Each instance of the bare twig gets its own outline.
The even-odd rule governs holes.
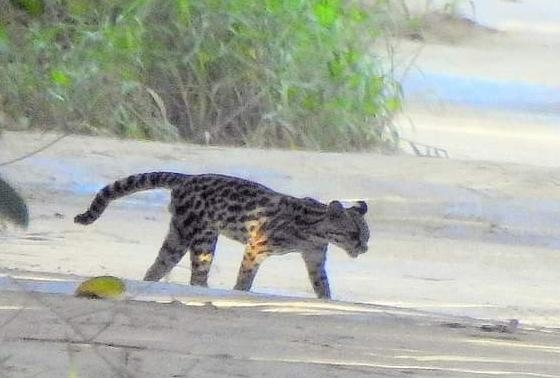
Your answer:
[[[229,124],[233,121],[239,116],[256,104],[259,99],[263,97],[265,91],[262,91],[248,100],[245,104],[243,104],[232,114],[225,120],[217,124],[212,127],[212,132],[218,131]]]
[[[159,110],[161,116],[166,124],[170,124],[169,123],[167,115],[167,111],[163,99],[154,90],[148,87],[144,88],[152,98]]]
[[[31,152],[16,158],[0,163],[0,167],[9,165],[23,160],[39,153],[47,149],[69,135],[70,134],[66,133],[60,136],[59,136],[52,141],[46,144]]]
[[[416,156],[423,157],[429,157],[444,158],[448,159],[449,155],[446,149],[440,147],[429,145],[424,144],[416,142],[403,138],[400,140],[408,143],[411,148]],[[424,149],[422,152],[420,148]]]

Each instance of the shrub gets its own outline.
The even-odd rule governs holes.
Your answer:
[[[351,2],[336,0],[165,0],[74,0],[70,2],[29,0],[0,0],[3,11],[0,17],[0,106],[15,119],[27,119],[36,126],[67,124],[75,131],[111,134],[128,137],[156,139],[182,139],[199,143],[209,142],[223,144],[342,150],[370,148],[391,141],[395,134],[390,122],[393,113],[399,109],[401,98],[400,88],[383,62],[375,54],[372,47],[377,38],[382,37],[383,0],[366,7]]]

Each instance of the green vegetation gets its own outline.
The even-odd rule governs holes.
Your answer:
[[[393,79],[388,64],[376,56],[372,47],[378,38],[382,38],[387,1],[373,1],[366,8],[350,1],[334,0],[96,0],[0,0],[0,112],[32,127],[68,128],[72,131],[128,137],[206,143],[334,150],[349,150],[392,146],[397,136],[390,120],[401,104],[401,88]]]

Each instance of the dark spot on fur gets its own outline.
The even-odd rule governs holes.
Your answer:
[[[254,219],[254,217],[247,215],[243,215],[241,216],[240,216],[238,220],[243,223],[244,223],[250,220]]]
[[[195,220],[196,219],[195,215],[191,212],[189,212],[185,217],[183,220],[183,225],[188,226],[186,225],[191,225]]]
[[[274,240],[269,241],[274,245],[280,246],[285,245],[289,243],[289,240],[285,238],[278,237],[274,237]]]
[[[215,193],[211,190],[206,190],[201,192],[200,193],[200,197],[205,201],[206,201]]]
[[[222,191],[228,186],[225,184],[217,184],[213,186],[214,190],[216,193],[220,193],[220,195],[222,195]]]
[[[156,186],[158,183],[158,176],[155,174],[151,174],[150,176],[149,174],[148,180],[151,186]]]
[[[245,210],[247,211],[251,211],[255,209],[256,207],[256,201],[253,200],[248,202],[245,205]]]
[[[192,205],[189,201],[175,208],[175,214],[179,216],[181,216],[191,209],[192,207]]]
[[[241,205],[240,205],[234,204],[236,205],[232,205],[228,206],[227,210],[234,213],[238,213],[242,211],[242,209]]]
[[[131,187],[134,184],[135,180],[135,176],[130,176],[126,179],[126,183],[127,187]]]
[[[268,218],[273,217],[279,212],[276,210],[269,209],[267,210],[258,212],[256,215],[257,219]]]
[[[270,201],[271,200],[267,197],[261,197],[258,201],[258,205],[263,207],[267,205]]]
[[[100,209],[99,203],[95,201],[91,204],[90,209],[90,211],[94,213],[99,213]]]
[[[197,237],[193,239],[191,248],[194,251],[196,255],[200,255],[202,253],[201,249],[203,249],[201,247],[211,244],[212,240],[206,236],[202,235]]]
[[[110,198],[112,194],[111,190],[109,186],[107,186],[102,189],[101,193],[103,197]]]
[[[113,185],[113,189],[115,193],[120,193],[122,189],[122,187],[120,181],[116,181]]]
[[[143,187],[145,184],[147,180],[147,175],[145,174],[141,174],[137,182],[136,187]]]

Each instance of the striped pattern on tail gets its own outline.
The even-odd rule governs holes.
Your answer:
[[[186,179],[191,176],[172,172],[151,172],[133,175],[126,178],[118,180],[111,184],[106,186],[97,193],[88,210],[83,213],[78,215],[74,218],[74,222],[85,225],[93,223],[100,216],[111,201],[139,191],[161,188],[171,189],[178,184],[182,183]]]

